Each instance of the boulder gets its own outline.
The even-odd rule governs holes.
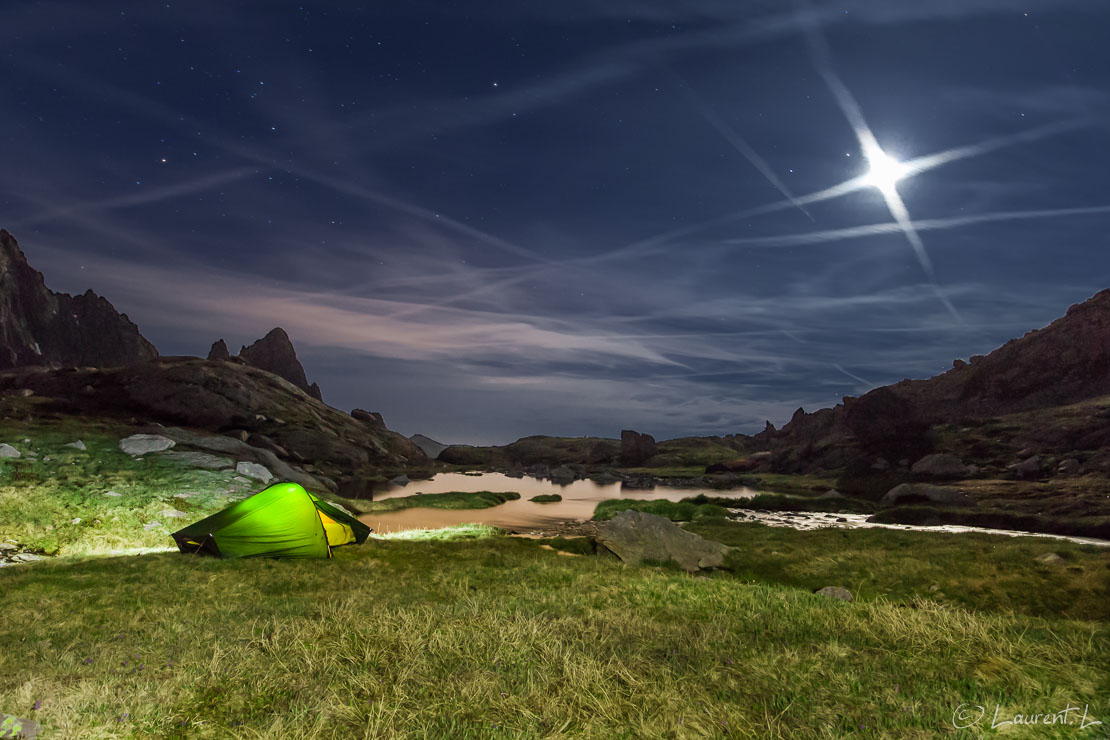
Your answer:
[[[815,592],[818,595],[823,596],[829,599],[839,600],[849,602],[853,601],[853,596],[849,590],[845,588],[837,586],[827,586]]]
[[[236,466],[235,471],[241,475],[260,481],[265,484],[270,482],[274,477],[270,470],[264,466],[257,463],[245,462],[239,462]]]
[[[550,470],[547,477],[553,482],[565,484],[575,481],[578,477],[576,471],[566,465],[560,465]]]
[[[406,475],[402,474],[402,475],[397,476],[390,480],[391,484],[403,487],[409,484],[410,480]]]
[[[1020,459],[1025,459],[1031,457],[1035,454],[1033,450],[1029,448],[1024,448],[1018,452],[1017,451],[1016,457]]]
[[[1020,479],[1026,479],[1039,477],[1043,472],[1040,458],[1035,455],[1024,460],[1014,468],[1015,476]]]
[[[70,443],[65,444],[64,447],[71,448],[81,451],[86,451],[87,449],[86,445],[84,444],[82,440],[77,440],[77,441]]]
[[[920,483],[903,483],[889,490],[881,499],[883,503],[892,504],[921,501],[944,505],[974,505],[974,500],[961,490],[957,489]]]
[[[618,514],[611,520],[598,527],[597,543],[626,563],[637,564],[646,560],[661,561],[673,561],[689,573],[700,569],[721,567],[728,549],[725,545],[704,539],[698,535],[683,529],[669,519],[648,513],[626,510]]]
[[[657,453],[658,449],[653,436],[648,434],[641,434],[632,430],[622,430],[621,437],[620,461],[622,465],[633,467],[642,465]]]
[[[14,459],[22,457],[21,453],[17,449],[6,443],[0,443],[0,458],[10,458]]]
[[[120,441],[119,447],[123,452],[132,456],[139,456],[153,452],[160,452],[175,446],[174,440],[159,434],[134,434]]]
[[[622,477],[613,473],[608,471],[605,471],[600,473],[589,476],[589,479],[599,485],[610,485],[622,482]]]
[[[958,479],[967,477],[970,473],[968,467],[963,464],[959,457],[948,453],[936,453],[924,456],[912,465],[911,472],[915,475],[934,478],[943,478]]]

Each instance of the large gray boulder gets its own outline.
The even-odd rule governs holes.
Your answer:
[[[961,490],[957,489],[920,483],[903,483],[889,490],[882,498],[882,503],[893,504],[925,500],[931,503],[946,505],[974,505],[974,500]]]
[[[246,477],[261,481],[263,483],[269,483],[274,477],[271,471],[264,466],[257,463],[247,462],[239,462],[236,466],[236,472]]]
[[[19,458],[22,456],[19,450],[8,444],[4,443],[0,445],[0,458]]]
[[[597,542],[625,562],[631,564],[638,564],[646,560],[673,561],[689,573],[704,568],[720,567],[729,548],[722,544],[707,540],[694,533],[686,531],[670,520],[660,516],[628,509],[616,515],[613,519],[598,528]]]
[[[124,453],[134,456],[139,456],[153,452],[161,452],[175,446],[175,441],[162,435],[154,434],[134,434],[120,441],[119,446]]]
[[[938,478],[962,479],[971,474],[971,470],[955,455],[947,453],[937,453],[924,456],[912,465],[911,472],[915,475]]]

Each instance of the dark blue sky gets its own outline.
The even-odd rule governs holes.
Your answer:
[[[1110,283],[1110,50],[1110,5],[1100,0],[855,0],[806,4],[766,0],[338,3],[235,2],[96,3],[76,1],[0,4],[0,218],[55,290],[97,290],[133,319],[164,354],[202,354],[221,336],[233,349],[283,325],[329,404],[381,410],[391,428],[451,442],[502,443],[532,433],[616,436],[624,426],[666,437],[758,431],[766,418],[781,425],[799,405],[811,410],[906,377],[926,377],[1044,324]],[[916,163],[891,192],[854,179],[868,172],[868,135],[893,159]]]

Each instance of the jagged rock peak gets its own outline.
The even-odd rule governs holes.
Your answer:
[[[224,339],[221,338],[214,343],[211,348],[207,359],[212,360],[230,360],[230,353]]]
[[[271,330],[266,336],[250,345],[242,347],[239,353],[239,357],[254,367],[273,373],[295,385],[319,400],[319,387],[314,384],[310,386],[302,366],[297,357],[291,341],[284,329],[278,327]]]
[[[27,365],[111,367],[128,365],[156,358],[158,354],[154,346],[141,335],[136,325],[124,314],[118,313],[110,303],[90,290],[76,297],[49,290],[41,273],[31,267],[16,240],[7,230],[0,229],[0,369]]]

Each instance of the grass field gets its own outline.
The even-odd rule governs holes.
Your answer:
[[[561,556],[528,540],[490,536],[453,540],[373,540],[364,546],[340,548],[332,561],[218,560],[174,554],[59,560],[0,571],[6,607],[0,630],[0,710],[31,717],[66,737],[705,737],[934,737],[952,730],[951,717],[960,704],[999,705],[1010,714],[1078,702],[1107,715],[1110,633],[1104,621],[1072,621],[966,609],[926,597],[901,605],[880,598],[838,603],[789,586],[746,583],[733,576],[695,577],[667,569],[623,566],[606,558]]]
[[[0,569],[0,711],[42,722],[44,738],[650,737],[683,738],[937,737],[956,734],[952,716],[965,704],[1005,717],[1090,705],[1090,715],[1110,724],[1110,551],[1044,539],[872,530],[795,531],[726,521],[712,503],[635,502],[733,548],[723,570],[695,577],[669,567],[631,566],[592,554],[588,539],[529,540],[480,526],[395,535],[337,549],[329,561],[224,560],[137,549],[169,546],[170,510],[198,518],[261,486],[236,480],[231,471],[196,471],[162,459],[132,460],[114,447],[127,430],[69,426],[62,422],[0,435],[39,459],[0,462],[0,535],[57,554],[56,558]],[[1105,726],[1080,730],[1074,725],[1021,729],[1020,737],[1099,737]],[[855,602],[831,601],[812,592],[828,584],[851,588]],[[631,502],[601,504],[602,520]],[[989,732],[989,715],[970,729],[970,737]],[[84,453],[62,446],[78,437],[90,448]]]

